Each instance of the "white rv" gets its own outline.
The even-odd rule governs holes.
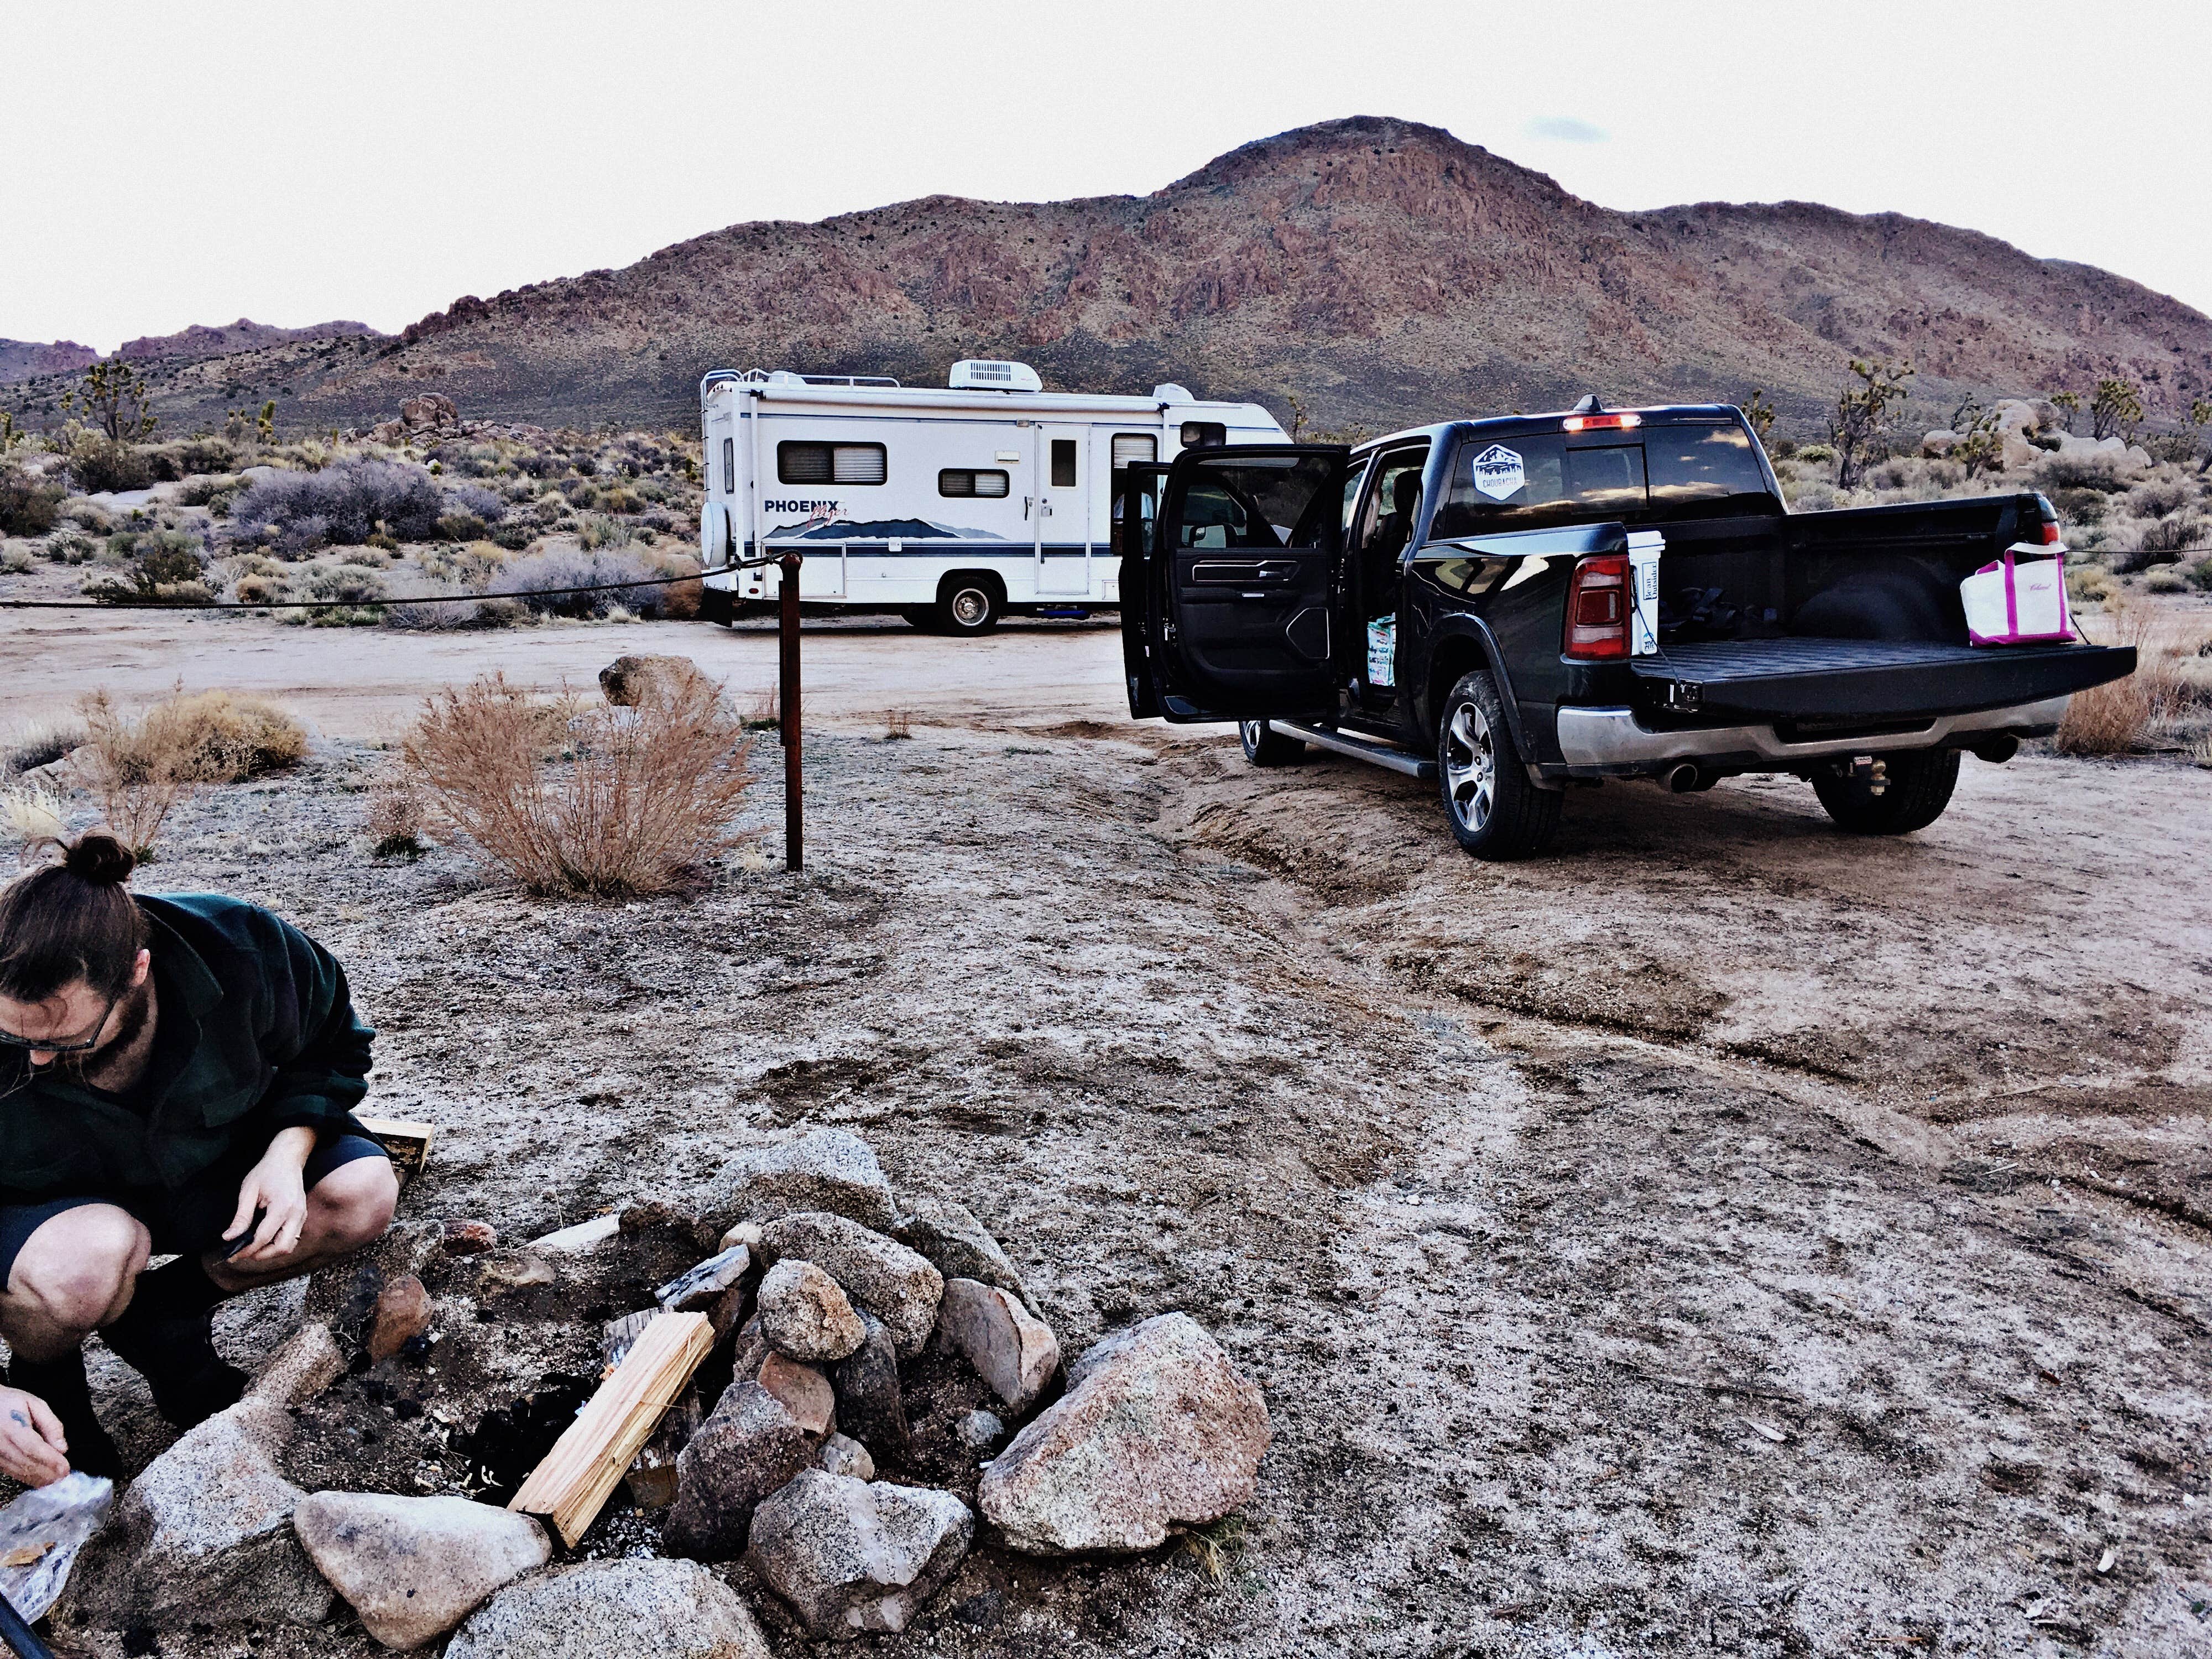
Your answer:
[[[700,386],[707,480],[700,551],[709,569],[800,550],[799,592],[805,605],[896,611],[915,624],[967,635],[987,632],[1006,613],[1076,614],[1118,606],[1118,556],[1112,542],[1119,470],[1132,463],[1166,462],[1188,447],[1284,441],[1279,424],[1260,405],[1200,401],[1178,385],[1160,385],[1149,397],[1047,392],[1027,364],[969,360],[954,365],[947,388],[906,387],[890,379],[714,371]],[[702,615],[726,623],[745,605],[776,599],[781,574],[773,564],[708,577]]]

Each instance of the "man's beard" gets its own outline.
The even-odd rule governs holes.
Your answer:
[[[118,1007],[118,1022],[115,1036],[92,1050],[58,1055],[54,1064],[55,1069],[81,1079],[87,1072],[96,1069],[112,1055],[125,1052],[143,1035],[150,1016],[152,991],[150,977],[136,987]]]

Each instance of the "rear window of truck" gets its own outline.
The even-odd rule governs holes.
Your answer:
[[[1617,517],[1661,520],[1778,512],[1747,432],[1730,422],[1647,426],[1632,443],[1597,442],[1559,434],[1536,434],[1493,440],[1477,437],[1461,445],[1443,498],[1428,533],[1441,539]]]

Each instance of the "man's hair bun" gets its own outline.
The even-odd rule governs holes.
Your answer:
[[[127,881],[137,862],[132,851],[114,836],[105,831],[94,830],[84,833],[66,846],[62,864],[68,872],[87,883],[102,885],[118,885]]]

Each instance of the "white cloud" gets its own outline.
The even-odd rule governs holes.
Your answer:
[[[1606,131],[1577,118],[1563,116],[1542,116],[1530,120],[1524,128],[1528,135],[1534,139],[1584,144],[1605,143],[1611,137]]]

